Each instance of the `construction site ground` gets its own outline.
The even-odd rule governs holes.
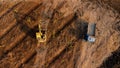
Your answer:
[[[120,68],[120,6],[120,0],[33,0],[0,0],[0,68]],[[38,32],[38,25],[40,21],[41,20],[45,20],[47,25],[46,30],[47,28],[46,37],[47,35],[47,40],[43,43],[38,43],[38,41],[36,38],[36,32]],[[89,41],[84,40],[84,36],[87,32],[87,27],[89,23],[95,23],[96,25],[96,31],[95,35],[96,41],[93,43],[87,42]]]

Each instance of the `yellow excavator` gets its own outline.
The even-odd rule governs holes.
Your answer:
[[[43,42],[47,41],[46,40],[46,33],[47,29],[44,27],[46,26],[40,25],[45,22],[41,20],[40,20],[40,23],[38,24],[39,32],[36,33],[36,37],[38,41],[38,43]],[[43,28],[42,29],[42,27],[43,27]]]

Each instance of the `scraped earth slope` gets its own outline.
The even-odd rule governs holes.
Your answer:
[[[111,2],[104,1],[102,0],[96,1],[98,0],[71,0],[67,1],[61,0],[45,0],[41,1],[41,0],[32,1],[28,0],[29,1],[24,1],[20,0],[22,1],[15,1],[6,3],[0,2],[0,9],[3,11],[0,11],[0,67],[3,68],[31,68],[35,67],[42,68],[73,68],[98,68],[96,67],[105,68],[113,68],[120,67],[120,63],[119,65],[120,59],[120,25],[119,8],[115,6],[114,5],[120,3],[119,1],[115,0],[111,0]],[[35,38],[35,34],[38,30],[37,24],[39,23],[40,19],[44,20],[46,21],[48,25],[47,30],[47,42],[38,44],[36,39]],[[96,23],[96,33],[95,35],[96,41],[93,43],[88,42],[83,39],[83,35],[86,34],[87,30],[87,25],[90,23]],[[2,6],[5,5],[10,5],[6,7]],[[109,3],[113,4],[109,6]],[[41,48],[43,47],[44,49]]]

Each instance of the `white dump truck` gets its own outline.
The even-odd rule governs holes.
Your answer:
[[[95,40],[95,34],[96,24],[94,23],[89,23],[88,26],[88,30],[86,35],[85,36],[85,40],[86,40],[90,42],[95,42],[96,38]]]

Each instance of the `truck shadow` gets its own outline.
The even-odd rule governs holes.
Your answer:
[[[76,19],[76,20],[73,24],[73,28],[71,28],[69,29],[69,33],[74,36],[78,39],[84,39],[84,37],[87,33],[88,23],[85,21],[81,19]]]

